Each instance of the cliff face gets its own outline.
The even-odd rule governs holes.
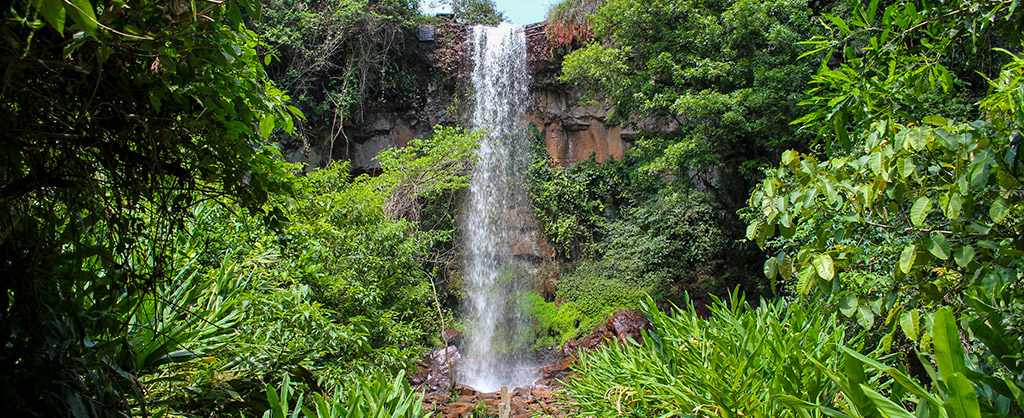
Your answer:
[[[337,135],[333,146],[311,144],[307,147],[285,146],[287,154],[292,161],[305,161],[311,166],[325,165],[328,152],[336,160],[348,160],[356,172],[372,172],[380,167],[373,158],[378,152],[393,146],[405,146],[411,139],[429,136],[433,126],[439,124],[459,124],[467,113],[468,75],[472,65],[467,41],[468,27],[449,23],[421,30],[421,38],[425,32],[431,40],[419,41],[417,48],[419,60],[408,65],[416,78],[416,88],[400,100],[377,100],[367,104],[357,117],[350,117],[344,124],[344,130]],[[531,98],[528,121],[535,123],[542,136],[550,154],[561,164],[568,165],[594,157],[599,163],[611,158],[621,159],[637,131],[606,123],[611,108],[604,104],[580,105],[580,94],[570,87],[557,81],[558,63],[551,61],[543,23],[526,26],[530,52]]]

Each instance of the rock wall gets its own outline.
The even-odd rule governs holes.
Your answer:
[[[433,40],[420,42],[418,46],[420,60],[412,64],[420,82],[418,90],[410,95],[414,98],[400,103],[373,102],[368,104],[359,117],[346,121],[344,132],[336,139],[332,155],[334,159],[349,160],[356,172],[372,172],[380,167],[374,159],[378,152],[393,146],[405,146],[411,139],[429,136],[433,126],[439,124],[458,124],[467,113],[468,74],[471,68],[469,45],[466,41],[468,28],[462,25],[448,24],[435,27]],[[592,157],[601,162],[610,158],[621,159],[637,131],[606,123],[611,108],[604,104],[580,105],[580,94],[564,84],[557,82],[558,64],[550,59],[543,22],[526,27],[530,48],[531,96],[529,121],[535,123],[542,136],[550,154],[562,165],[571,165]],[[316,161],[307,161],[312,165],[321,165]]]

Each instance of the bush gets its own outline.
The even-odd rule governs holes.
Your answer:
[[[786,405],[776,398],[779,393],[802,393],[805,399],[831,399],[836,391],[835,386],[814,367],[813,362],[835,366],[841,360],[835,345],[857,340],[847,334],[835,315],[822,310],[823,304],[804,305],[762,301],[759,308],[750,308],[736,291],[727,303],[716,299],[708,319],[699,318],[692,304],[668,314],[658,311],[653,300],[649,298],[642,305],[656,331],[644,336],[642,344],[628,343],[614,345],[583,355],[577,369],[579,375],[570,377],[566,384],[568,395],[574,399],[581,415],[600,417],[637,416],[794,416]]]

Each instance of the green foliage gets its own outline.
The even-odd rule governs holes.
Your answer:
[[[702,320],[690,303],[685,310],[674,309],[670,315],[658,311],[652,299],[647,299],[644,308],[655,331],[644,336],[642,343],[617,344],[584,355],[577,369],[580,375],[571,377],[566,383],[568,392],[583,415],[601,417],[634,416],[640,417],[661,416],[794,416],[778,396],[785,393],[793,393],[807,400],[832,399],[837,389],[826,376],[816,370],[815,363],[836,367],[842,358],[835,344],[851,342],[836,315],[823,314],[821,303],[809,306],[763,301],[757,309],[748,307],[736,291],[728,303],[717,301],[710,307],[710,317]]]
[[[483,132],[465,133],[458,128],[437,126],[434,131],[432,140],[413,139],[406,147],[397,147],[382,151],[376,158],[380,163],[383,172],[377,182],[386,185],[388,197],[384,209],[391,214],[416,220],[420,220],[418,199],[434,199],[468,185],[469,172],[476,159],[473,153],[479,146],[478,141]]]
[[[600,42],[575,51],[564,58],[562,79],[582,87],[596,98],[605,98],[615,104],[613,119],[629,121],[637,117],[660,118],[674,126],[673,144],[665,150],[658,167],[685,173],[685,168],[720,165],[747,178],[756,177],[757,159],[774,152],[781,145],[791,146],[807,141],[807,137],[787,125],[797,117],[793,105],[801,100],[804,86],[812,73],[812,66],[796,58],[807,49],[799,43],[815,31],[806,2],[787,0],[776,1],[716,0],[686,2],[671,0],[636,2],[624,1],[605,1],[598,12],[591,16],[593,31]]]
[[[1024,118],[1021,108],[1024,62],[1014,53],[1005,54],[1005,63],[976,110],[982,119],[970,121],[973,112],[956,111],[963,80],[954,51],[983,47],[983,40],[1007,32],[1009,40],[1019,37],[1020,12],[1012,2],[997,2],[978,7],[964,3],[932,4],[901,3],[882,8],[876,3],[855,6],[848,18],[824,15],[832,35],[809,43],[843,58],[826,60],[815,77],[810,113],[797,122],[819,129],[828,141],[828,155],[784,152],[780,167],[766,171],[766,178],[750,195],[748,238],[780,252],[764,264],[765,275],[774,282],[781,277],[787,289],[800,294],[838,294],[838,309],[866,329],[883,324],[877,335],[879,352],[867,355],[848,350],[843,370],[820,366],[845,393],[840,412],[818,404],[793,403],[832,416],[999,416],[1019,414],[1021,321],[1022,236],[1018,129]],[[896,345],[912,363],[920,363],[924,369],[909,377],[901,368],[886,366],[877,360]],[[962,313],[964,336],[958,331],[956,312]],[[938,97],[923,101],[920,94],[929,90]]]
[[[3,414],[120,416],[144,401],[137,375],[190,350],[218,345],[224,330],[195,323],[201,317],[223,327],[235,320],[229,293],[200,293],[171,280],[210,285],[210,290],[227,291],[222,280],[177,270],[174,254],[177,236],[195,204],[209,200],[232,201],[258,219],[274,208],[265,206],[271,194],[290,192],[292,175],[279,159],[279,151],[265,140],[273,129],[289,130],[300,113],[286,105],[287,96],[269,82],[257,51],[260,45],[254,33],[245,29],[242,12],[258,13],[250,2],[202,3],[131,2],[74,0],[68,1],[16,1],[4,6],[0,52],[5,71],[0,97],[0,232],[0,325]],[[172,297],[195,310],[195,315],[176,311],[178,301],[154,300]]]
[[[469,25],[497,25],[506,19],[503,12],[497,9],[494,0],[452,0],[455,18],[458,23]]]
[[[575,338],[589,331],[603,320],[604,316],[587,317],[580,309],[581,304],[577,302],[558,303],[545,301],[539,294],[531,292],[525,295],[522,302],[522,311],[536,319],[537,323],[530,329],[531,335],[527,338],[533,342],[533,349],[541,351],[563,344],[570,339]]]
[[[937,51],[912,49],[891,50],[874,47],[862,58],[846,60],[837,71],[823,66],[817,78],[819,96],[814,105],[823,106],[827,98],[835,99],[826,111],[818,107],[804,120],[810,123],[830,113],[832,119],[824,122],[837,154],[829,159],[787,150],[778,169],[772,170],[751,195],[748,237],[763,246],[777,229],[785,239],[782,253],[766,262],[765,270],[771,280],[779,276],[794,283],[796,292],[806,294],[817,288],[826,292],[851,290],[877,301],[877,292],[886,292],[885,314],[889,319],[911,308],[962,304],[962,290],[986,280],[1019,281],[1021,268],[1020,175],[1015,129],[1024,118],[1019,106],[1024,63],[1014,56],[991,84],[991,94],[979,104],[985,119],[968,123],[937,115],[915,115],[902,109],[913,109],[912,92],[923,82],[949,87],[950,78],[928,76],[947,72],[941,64],[925,59]],[[897,5],[876,12],[875,5],[857,12],[852,26],[837,18],[831,18],[838,27],[860,27],[877,20],[892,32],[918,21],[933,37],[936,29],[928,16],[915,14],[911,5]],[[944,16],[942,25],[959,27],[972,18]],[[975,17],[986,19],[999,13],[1003,4],[995,4]],[[945,35],[945,45],[959,41],[960,32],[952,31]],[[825,261],[833,263],[837,274],[814,266]],[[884,81],[876,77],[880,65],[890,76]],[[856,112],[841,104],[859,102]],[[874,277],[867,287],[859,278]],[[912,333],[915,340],[929,336]],[[870,41],[872,45],[890,40],[884,39]]]
[[[931,354],[918,353],[919,360],[926,365],[927,384],[896,368],[844,346],[839,346],[844,355],[843,369],[836,369],[815,362],[815,366],[831,379],[843,394],[832,407],[805,401],[792,395],[783,395],[779,398],[797,410],[816,409],[830,416],[869,417],[887,416],[894,417],[930,416],[952,417],[1017,416],[1024,411],[1023,382],[1019,379],[1020,371],[1019,355],[1006,357],[991,356],[1013,373],[1000,379],[986,375],[984,366],[976,363],[972,357],[966,356],[961,340],[962,336],[952,313],[948,307],[943,307],[935,312],[931,327],[935,337]],[[981,321],[972,321],[971,326],[975,331],[988,330],[986,344],[994,341],[993,347],[1006,348],[1006,341],[990,340],[991,337],[1004,338],[1010,336],[1003,332],[996,333]]]
[[[555,167],[551,169],[547,160],[535,160],[530,170],[531,180],[529,187],[534,207],[547,235],[552,238],[560,254],[567,259],[588,258],[595,256],[596,232],[604,222],[604,206],[602,192],[604,167],[593,161],[584,162],[568,168]]]
[[[327,397],[320,393],[313,393],[312,398],[306,398],[306,393],[293,389],[288,375],[284,375],[279,392],[268,385],[265,390],[271,408],[264,413],[263,418],[276,418],[297,417],[314,418],[361,418],[365,417],[382,418],[419,418],[427,416],[422,413],[422,395],[417,394],[410,388],[403,370],[392,379],[379,373],[363,377],[345,390],[340,387]],[[297,393],[297,397],[294,406],[288,399]],[[304,397],[312,408],[303,403]]]
[[[408,71],[412,41],[408,34],[417,18],[416,3],[408,0],[373,1],[369,0],[311,1],[269,0],[262,2],[262,18],[251,22],[251,27],[265,42],[269,72],[276,83],[292,93],[294,104],[309,117],[298,124],[293,137],[280,137],[280,141],[292,143],[295,148],[314,148],[326,156],[325,161],[313,161],[318,165],[325,165],[338,155],[348,158],[348,137],[345,131],[358,120],[365,105],[371,102],[385,103],[406,100],[416,91],[415,75]]]

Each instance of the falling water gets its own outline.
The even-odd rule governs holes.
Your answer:
[[[460,368],[460,381],[480,390],[492,391],[504,386],[528,385],[535,379],[536,370],[515,348],[522,345],[526,319],[516,304],[522,283],[523,269],[513,256],[523,245],[533,245],[522,234],[531,211],[523,184],[527,150],[525,122],[525,108],[528,98],[528,83],[526,39],[522,27],[504,23],[497,27],[474,26],[472,33],[474,67],[472,77],[474,90],[473,127],[487,132],[478,154],[481,160],[477,163],[470,181],[468,204],[463,222],[467,300],[466,359]]]

